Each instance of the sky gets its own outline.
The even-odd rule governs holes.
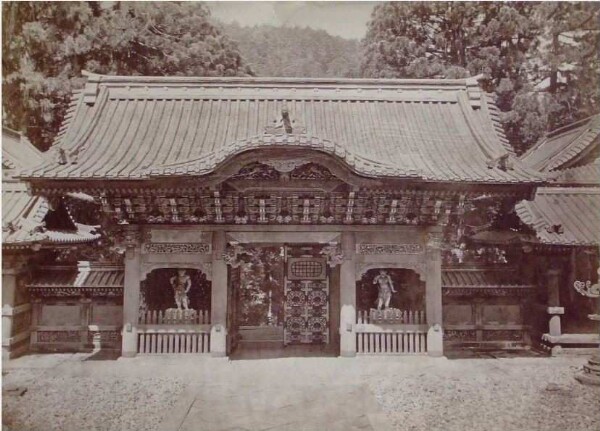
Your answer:
[[[360,39],[365,36],[370,14],[377,2],[326,1],[310,2],[286,1],[273,2],[249,1],[219,1],[217,2],[207,2],[214,18],[226,23],[237,21],[240,25],[247,26],[266,24],[277,26],[292,26],[307,27],[324,30],[333,35],[351,39]]]

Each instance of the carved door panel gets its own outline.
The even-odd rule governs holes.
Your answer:
[[[329,344],[329,282],[327,274],[327,264],[326,259],[319,257],[287,257],[284,297],[284,344]]]

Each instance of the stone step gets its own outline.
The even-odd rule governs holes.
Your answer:
[[[283,327],[239,327],[239,333],[243,342],[250,341],[283,341],[284,337],[283,331]]]

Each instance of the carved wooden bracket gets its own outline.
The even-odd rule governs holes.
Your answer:
[[[344,260],[344,256],[342,252],[341,248],[339,244],[335,242],[331,242],[326,246],[324,246],[320,253],[322,255],[327,258],[327,262],[330,267],[333,268],[336,266],[341,264]]]
[[[242,262],[241,256],[251,254],[242,246],[236,242],[232,242],[227,245],[225,252],[223,254],[223,259],[227,265],[233,267],[231,268],[236,268],[240,266]]]

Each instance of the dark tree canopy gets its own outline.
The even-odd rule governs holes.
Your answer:
[[[81,70],[105,74],[152,75],[234,76],[248,73],[235,44],[211,23],[209,10],[203,4],[194,2],[137,2],[133,3],[69,2],[4,2],[2,6],[3,16],[3,109],[5,125],[24,132],[39,148],[47,148],[58,129],[72,91],[82,84]]]
[[[485,89],[496,93],[498,106],[504,114],[503,119],[508,136],[517,151],[523,151],[540,137],[545,131],[598,111],[598,58],[600,25],[599,4],[587,3],[547,2],[541,3],[519,2],[392,2],[378,5],[374,9],[365,40],[361,74],[366,77],[391,78],[455,78],[484,74],[483,84]]]

